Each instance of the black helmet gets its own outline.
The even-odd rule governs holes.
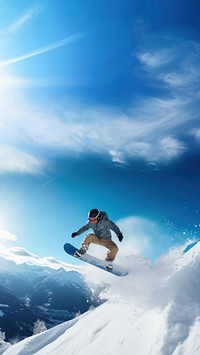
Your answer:
[[[91,209],[88,214],[88,219],[93,218],[97,219],[98,218],[100,213],[98,209]]]

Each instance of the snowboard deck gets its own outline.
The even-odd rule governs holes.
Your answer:
[[[77,257],[74,255],[76,251],[78,251],[79,250],[69,243],[64,244],[64,248],[65,252],[75,258],[90,264],[97,267],[101,269],[117,276],[124,276],[128,274],[128,273],[126,270],[119,266],[115,264],[113,264],[113,268],[112,270],[108,270],[106,267],[106,262],[103,260],[98,259],[98,258],[91,255],[87,253],[80,257]]]
[[[193,241],[195,242],[192,242],[186,246],[184,250],[183,249],[183,254],[187,253],[188,251],[194,247],[197,243],[197,241]]]

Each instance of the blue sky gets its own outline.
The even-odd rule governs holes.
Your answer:
[[[165,0],[127,1],[102,0],[76,1],[53,0],[45,1],[28,1],[0,0],[0,48],[0,116],[0,241],[6,247],[20,246],[42,256],[50,255],[63,260],[68,260],[62,249],[64,243],[71,240],[70,235],[86,222],[88,209],[95,208],[107,211],[111,219],[120,225],[126,241],[120,245],[121,250],[135,248],[147,256],[156,257],[173,245],[184,243],[187,238],[198,238],[200,229],[199,204],[200,158],[199,154],[200,136],[199,114],[200,110],[200,41],[199,4],[197,0],[173,1]],[[84,237],[80,237],[73,241],[78,246]]]

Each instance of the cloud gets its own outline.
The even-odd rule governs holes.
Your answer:
[[[200,90],[198,90],[198,80],[200,76],[200,71],[197,64],[200,57],[200,49],[195,43],[177,44],[177,49],[173,41],[171,48],[168,40],[166,48],[158,49],[154,43],[151,48],[143,48],[139,54],[141,68],[146,70],[137,73],[142,76],[148,75],[152,84],[167,89],[167,95],[162,94],[159,98],[151,96],[138,100],[137,104],[131,105],[122,113],[114,107],[110,107],[94,105],[89,106],[81,104],[67,102],[67,99],[45,103],[41,101],[36,102],[13,90],[9,90],[9,82],[11,87],[27,85],[22,79],[9,77],[6,90],[6,77],[0,89],[1,98],[0,105],[1,120],[0,125],[0,172],[10,172],[37,174],[43,173],[52,164],[54,159],[65,156],[77,156],[87,154],[95,154],[99,156],[109,157],[114,164],[126,164],[133,159],[139,159],[143,161],[146,167],[149,163],[159,166],[170,163],[173,159],[177,159],[190,149],[191,137],[199,139],[198,127],[199,121],[199,104]],[[54,43],[20,57],[5,61],[1,65],[7,65],[16,62],[69,43],[80,38],[82,34],[76,35]],[[186,46],[194,50],[187,55]]]
[[[124,243],[123,247],[131,252],[139,253],[141,254],[151,248],[151,243],[150,238],[149,238],[152,233],[152,228],[154,231],[155,227],[152,222],[146,219],[139,217],[128,217],[117,221],[117,222],[124,235]]]
[[[119,245],[121,253],[127,255],[135,254],[144,255],[147,257],[156,257],[165,250],[164,249],[163,245],[167,245],[169,247],[170,236],[168,231],[162,231],[163,227],[156,223],[152,220],[142,217],[136,216],[131,216],[118,220],[116,223],[120,228],[123,233],[124,237],[123,243]],[[156,243],[156,251],[155,248],[155,241]]]
[[[162,139],[161,140],[161,145],[164,152],[165,159],[171,159],[175,157],[180,155],[180,152],[184,151],[187,148],[185,148],[183,143],[171,137],[166,137]]]
[[[157,50],[157,49],[153,51],[155,52],[142,52],[137,55],[138,58],[140,62],[150,68],[150,69],[155,68],[159,68],[164,66],[168,64],[173,60],[174,56],[173,50],[171,49],[167,49]]]
[[[198,127],[197,129],[193,129],[191,133],[197,140],[200,140],[200,130]]]
[[[17,173],[28,173],[34,175],[36,175],[41,174],[43,169],[44,165],[41,160],[31,154],[27,153],[26,152],[16,148],[8,146],[0,145],[0,171],[6,173],[16,172]]]
[[[44,267],[48,267],[56,270],[62,267],[63,268],[68,271],[75,270],[80,271],[82,270],[82,266],[78,266],[69,264],[55,259],[56,258],[50,257],[40,257],[37,255],[30,252],[26,249],[21,247],[15,247],[9,248],[3,245],[0,245],[0,256],[5,258],[6,259],[11,260],[17,264],[21,264],[25,263],[31,265],[35,265]]]
[[[5,230],[1,230],[0,228],[0,240],[3,241],[16,241],[17,239],[16,235],[13,234]]]
[[[171,42],[170,37],[166,38],[157,36],[156,38],[149,36],[148,40],[148,44],[143,46],[143,49],[140,49],[135,55],[138,59],[144,72],[152,81],[153,86],[156,80],[159,87],[163,84],[168,86],[169,90],[174,90],[170,93],[180,97],[184,93],[186,97],[191,97],[199,88],[200,71],[199,69],[200,47],[198,43],[194,41],[185,40],[185,39],[171,37]],[[162,38],[162,44],[159,42]]]
[[[123,164],[125,163],[124,157],[122,152],[117,151],[113,150],[110,150],[109,153],[111,157],[113,162]]]
[[[14,22],[7,28],[3,30],[8,34],[14,34],[20,30],[27,22],[40,12],[40,8],[38,6],[34,6],[30,8],[23,14]]]
[[[192,123],[191,115],[188,109],[188,103],[175,99],[152,99],[146,100],[142,107],[140,105],[129,112],[126,116],[105,107],[85,107],[77,105],[65,105],[58,108],[56,103],[46,105],[24,100],[18,96],[5,96],[5,91],[2,91],[2,100],[0,104],[1,117],[0,130],[1,143],[0,158],[0,172],[6,172],[31,173],[35,175],[42,173],[50,164],[50,157],[58,156],[65,154],[72,156],[77,156],[81,154],[94,154],[108,156],[115,163],[125,164],[131,159],[142,159],[148,163],[165,163],[184,154],[188,144],[180,136],[180,130],[186,125],[189,118]]]
[[[36,259],[40,258],[36,255],[32,253],[31,253],[24,248],[20,247],[11,247],[13,248],[9,248],[10,253],[16,255],[24,257],[24,256],[30,258],[28,257]]]
[[[30,21],[36,17],[43,9],[42,5],[36,4],[32,6],[19,15],[20,16],[16,19],[10,24],[0,29],[0,40],[2,44],[6,44],[7,47],[7,45],[9,40],[10,40],[17,35],[21,33],[19,32],[25,28],[25,27],[29,25]]]
[[[79,34],[76,34],[58,41],[50,44],[41,48],[35,50],[17,57],[16,57],[6,60],[0,62],[0,68],[3,67],[9,66],[9,65],[20,62],[24,60],[28,59],[41,54],[52,50],[63,46],[73,42],[76,41],[82,37],[83,37],[83,34],[81,33],[77,33]]]

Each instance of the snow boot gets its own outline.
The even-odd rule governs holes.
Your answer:
[[[76,257],[80,257],[84,255],[87,251],[88,250],[88,246],[84,244],[82,244],[81,248],[75,252],[74,256]]]
[[[112,271],[113,267],[112,261],[111,261],[107,259],[106,260],[106,268],[107,270]]]

